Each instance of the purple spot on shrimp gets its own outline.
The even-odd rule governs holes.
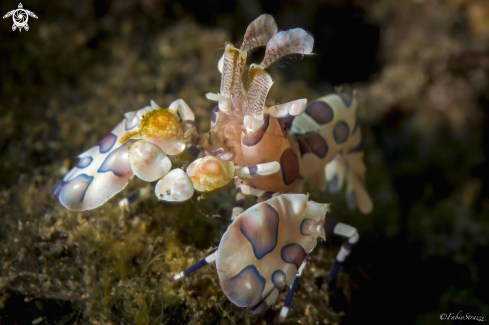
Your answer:
[[[214,124],[216,122],[219,110],[219,108],[217,105],[213,110],[212,117],[211,115],[211,120]]]
[[[260,197],[262,199],[266,200],[270,199],[275,192],[269,191],[267,191],[263,193]]]
[[[278,236],[279,216],[278,212],[270,205],[266,203],[260,203],[261,210],[259,214],[255,215],[247,215],[241,218],[240,230],[244,236],[250,243],[253,249],[254,254],[257,259],[260,260],[266,255],[274,250],[277,245]]]
[[[286,282],[286,276],[285,272],[279,269],[273,272],[271,279],[272,278],[273,285],[278,285],[285,284]]]
[[[309,132],[305,134],[299,134],[295,136],[298,142],[301,153],[301,156],[303,156],[307,153],[312,153],[322,159],[326,156],[329,150],[328,144],[324,138],[319,134],[315,132]]]
[[[282,120],[285,127],[290,130],[291,127],[295,118],[295,116],[288,116],[282,119]]]
[[[228,161],[235,159],[236,155],[236,153],[231,151],[225,151],[221,148],[220,148],[217,150],[209,152],[209,154],[223,160]]]
[[[135,140],[129,140],[123,145],[112,152],[108,155],[100,167],[97,171],[98,173],[112,172],[119,177],[126,177],[128,175],[133,173],[132,169],[130,165],[128,151],[130,146]]]
[[[85,168],[89,166],[93,160],[93,158],[89,156],[81,159],[76,166],[76,167],[81,169]]]
[[[344,121],[338,121],[335,125],[333,131],[333,136],[337,144],[342,144],[346,142],[349,136],[349,128],[348,124]]]
[[[351,94],[345,93],[338,93],[337,95],[341,98],[345,106],[348,108],[350,107],[353,101],[353,96]]]
[[[323,101],[316,101],[307,106],[305,111],[307,115],[311,117],[316,123],[320,125],[324,125],[330,123],[334,118],[334,112],[330,105]]]
[[[250,308],[254,306],[262,300],[263,291],[265,287],[266,280],[259,272],[255,265],[248,265],[237,274],[229,279],[221,280],[221,285],[223,290],[229,299],[235,304],[240,307],[246,307]]]
[[[291,243],[284,246],[283,247],[281,251],[281,256],[283,261],[290,264],[294,264],[298,269],[306,257],[308,255],[307,254],[304,249],[300,244],[295,243]]]
[[[239,199],[235,201],[234,207],[239,207],[244,208],[244,206],[245,200],[243,199]]]
[[[85,174],[80,174],[64,184],[59,191],[59,198],[61,203],[66,207],[72,210],[81,210],[81,204],[85,196],[85,194],[94,178],[93,176],[89,176]]]
[[[112,133],[109,133],[108,135],[101,140],[98,144],[98,145],[100,149],[100,153],[106,153],[112,149],[117,140],[117,136]]]
[[[309,218],[304,218],[301,223],[300,227],[300,231],[303,236],[307,236],[311,234],[311,232],[309,228],[311,226],[316,226],[319,224],[316,220]]]
[[[298,158],[291,148],[286,148],[283,152],[281,156],[280,161],[282,175],[283,181],[285,185],[290,185],[296,180],[299,175],[299,163]]]
[[[264,123],[262,127],[258,130],[256,132],[252,133],[249,135],[244,135],[242,138],[242,144],[243,144],[249,147],[253,146],[259,143],[265,134],[269,126],[269,115],[265,114],[264,117]]]
[[[260,176],[256,173],[258,172],[258,167],[255,165],[251,165],[253,166],[248,166],[249,171],[251,176],[254,177]]]

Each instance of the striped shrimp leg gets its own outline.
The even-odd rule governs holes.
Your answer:
[[[233,220],[244,211],[245,195],[242,193],[240,188],[238,188],[237,191],[235,202],[234,206],[232,210],[232,215],[231,219]]]
[[[326,232],[348,238],[348,241],[342,245],[337,255],[334,263],[329,275],[329,285],[335,282],[337,275],[342,264],[350,253],[353,247],[359,240],[359,235],[357,229],[353,227],[343,223],[335,222],[330,220],[326,220],[325,228]]]
[[[265,201],[279,194],[278,192],[272,192],[260,190],[247,185],[241,184],[236,185],[237,191],[235,205],[233,209],[232,216],[232,221],[244,211],[244,201],[246,196],[253,196],[257,198],[257,203]],[[236,183],[239,181],[238,178],[235,182]]]
[[[238,193],[239,193],[243,194],[243,200],[245,196],[252,196],[257,198],[257,203],[265,201],[280,194],[279,192],[274,192],[261,190],[248,185],[242,184],[239,183],[241,182],[238,177],[235,179],[235,183]],[[234,209],[233,208],[233,213],[232,220],[234,220],[239,214],[239,213],[235,215],[234,213]],[[242,210],[240,213],[243,212]],[[237,197],[238,199],[238,194]],[[244,199],[243,202],[244,204]]]
[[[216,260],[217,252],[218,251],[216,251],[200,261],[181,272],[171,277],[170,280],[171,282],[177,281],[183,278],[188,276],[199,269],[205,266],[210,264]]]
[[[238,176],[240,178],[251,178],[272,175],[280,170],[280,163],[276,161],[266,163],[258,164],[237,168],[236,168],[235,172],[235,176]]]
[[[275,192],[270,192],[264,191],[251,187],[247,185],[239,184],[237,186],[237,190],[236,199],[232,214],[232,221],[240,214],[244,211],[244,200],[246,195],[249,195],[257,197],[257,202],[261,202],[267,200],[271,198]],[[266,176],[276,173],[280,170],[280,164],[275,161],[272,162],[259,164],[236,168],[235,175],[238,177],[236,183],[238,183],[240,179],[245,179]]]
[[[309,260],[309,253],[304,260],[298,271],[292,286],[290,288],[286,296],[283,307],[281,309],[279,316],[278,323],[282,323],[286,318],[288,314],[292,301],[294,295],[297,289],[303,271],[306,265]]]

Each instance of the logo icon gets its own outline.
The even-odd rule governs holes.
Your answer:
[[[23,27],[27,32],[29,29],[29,27],[27,23],[28,21],[28,17],[30,16],[37,19],[38,17],[32,12],[28,10],[23,9],[23,4],[19,2],[18,9],[13,10],[4,15],[3,18],[4,19],[11,16],[13,17],[13,21],[12,30],[15,31],[18,27],[18,29],[20,33]]]

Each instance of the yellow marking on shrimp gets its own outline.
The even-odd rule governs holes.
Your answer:
[[[234,166],[232,162],[226,161],[213,156],[207,156],[197,160],[190,164],[187,170],[189,176],[193,183],[195,189],[202,192],[209,191],[225,186],[234,176]]]
[[[183,130],[176,116],[172,112],[167,109],[162,109],[160,110],[155,110],[147,112],[144,116],[140,123],[141,133],[144,137],[155,138],[168,141],[171,140],[177,140],[181,138],[183,134]]]

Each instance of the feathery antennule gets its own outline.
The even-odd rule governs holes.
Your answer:
[[[264,59],[260,65],[265,68],[280,58],[290,54],[300,54],[304,55],[311,54],[314,42],[314,38],[300,27],[286,31],[282,31],[274,35],[267,44]]]
[[[273,83],[271,76],[260,66],[255,64],[251,64],[249,72],[249,88],[247,93],[248,97],[248,106],[245,112],[247,114],[251,114],[255,116],[262,115],[267,95]]]
[[[260,66],[255,64],[251,64],[249,72],[249,88],[247,93],[247,97],[243,104],[243,111],[246,115],[244,121],[245,126],[248,131],[254,132],[263,125],[263,116],[266,98],[269,91],[273,83],[271,76]]]
[[[239,110],[242,106],[243,102],[245,98],[245,92],[243,88],[243,82],[242,84],[243,75],[246,65],[247,52],[245,51],[235,49],[239,52],[237,57],[234,72],[234,80],[231,99],[232,101],[233,107]]]
[[[260,16],[251,23],[249,25],[244,36],[242,45],[240,49],[246,52],[254,48],[261,46],[265,46],[270,39],[277,33],[278,29],[276,23],[274,19],[271,15],[265,14]]]
[[[232,104],[232,107],[228,107],[226,110],[233,108],[239,110],[243,99],[242,81],[242,77],[246,64],[247,51],[242,51],[236,48],[231,44],[226,44],[225,51],[222,60],[222,77],[221,82],[220,95],[228,99],[229,104]],[[220,105],[221,110],[221,101],[219,101]]]
[[[221,83],[220,94],[228,98],[231,98],[232,88],[234,81],[234,67],[236,60],[237,52],[232,44],[227,44],[225,48],[223,59],[223,63]]]

